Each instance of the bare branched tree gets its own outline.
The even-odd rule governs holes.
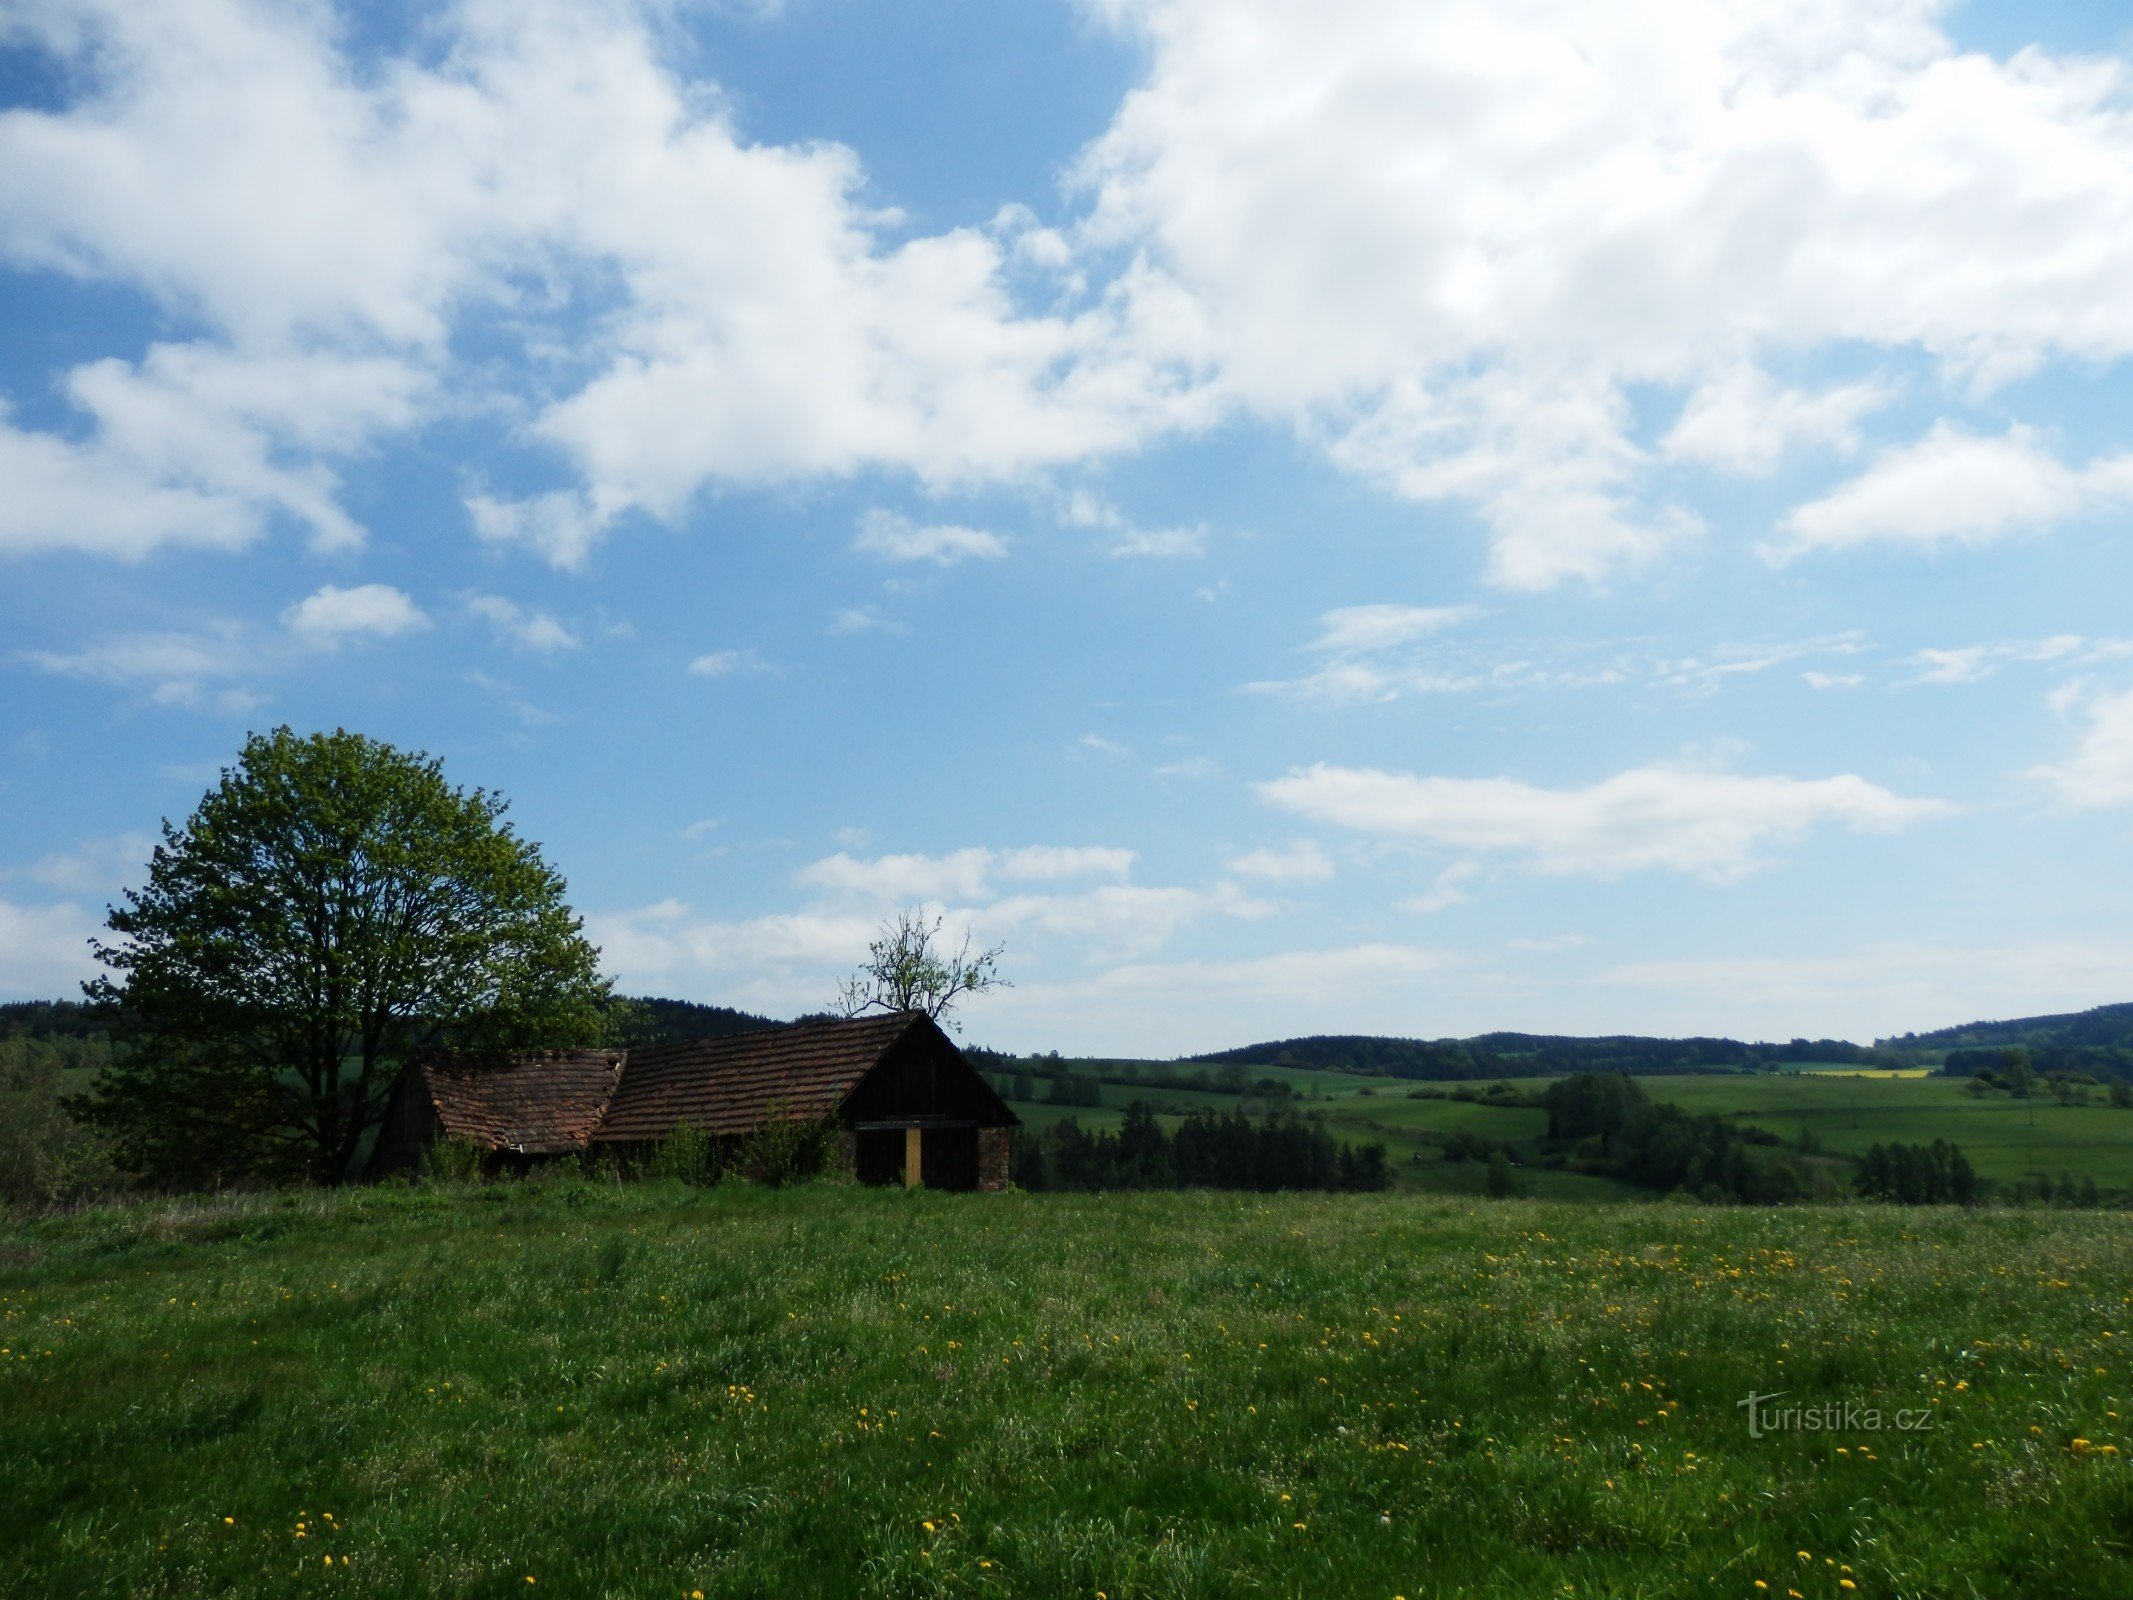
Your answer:
[[[929,921],[921,909],[911,908],[885,922],[879,935],[870,943],[867,961],[841,985],[838,1005],[848,1018],[874,1010],[893,1012],[918,1009],[939,1023],[959,998],[1013,986],[997,970],[1004,945],[975,952],[967,932],[959,948],[950,954],[940,939],[942,920],[938,915]]]

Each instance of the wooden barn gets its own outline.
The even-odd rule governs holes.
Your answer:
[[[422,1171],[430,1144],[443,1137],[469,1140],[508,1166],[568,1153],[611,1151],[625,1157],[646,1152],[684,1123],[717,1138],[743,1137],[775,1121],[830,1124],[839,1130],[834,1161],[862,1183],[999,1191],[1008,1185],[1008,1136],[1019,1120],[941,1029],[919,1011],[790,1026],[627,1050],[573,1050],[439,1055],[410,1066],[396,1083],[372,1163],[372,1175]]]

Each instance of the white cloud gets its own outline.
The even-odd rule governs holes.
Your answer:
[[[146,866],[158,841],[145,834],[125,833],[111,837],[89,841],[70,851],[46,855],[13,873],[0,871],[0,877],[20,876],[63,894],[113,896],[122,888],[145,879]]]
[[[1400,908],[1416,914],[1429,915],[1469,901],[1470,895],[1460,886],[1479,876],[1480,864],[1469,861],[1459,861],[1447,865],[1436,877],[1430,889],[1421,895],[1407,898],[1399,902]]]
[[[1655,686],[1681,688],[1707,693],[1715,691],[1729,678],[1759,674],[1801,659],[1822,655],[1850,656],[1864,652],[1866,643],[1854,633],[1843,635],[1766,644],[1731,644],[1720,647],[1707,658],[1660,659],[1651,664],[1650,680]]]
[[[77,997],[79,985],[100,970],[88,951],[89,940],[102,932],[100,919],[74,904],[26,905],[0,900],[0,999],[23,1000]]]
[[[313,647],[330,648],[357,636],[395,637],[429,627],[429,619],[404,592],[387,585],[371,584],[343,588],[328,584],[282,612],[282,624],[296,638]]]
[[[2077,749],[2065,762],[2032,768],[2030,776],[2050,785],[2063,803],[2082,809],[2133,804],[2133,690],[2103,694],[2075,694],[2067,697],[2067,710],[2078,710],[2088,723]]]
[[[1205,553],[1208,531],[1203,527],[1177,527],[1164,529],[1127,529],[1110,545],[1109,554],[1118,559],[1172,559],[1198,557]]]
[[[15,427],[0,410],[0,463],[15,490],[0,514],[0,554],[68,548],[135,560],[167,545],[235,549],[252,542],[278,514],[308,529],[315,547],[338,550],[361,544],[364,531],[336,502],[337,481],[326,460],[356,454],[378,436],[410,422],[427,385],[416,368],[390,357],[330,353],[245,352],[196,343],[154,345],[138,365],[109,358],[74,368],[64,384],[70,401],[96,424],[81,441]]]
[[[1479,607],[1467,605],[1427,607],[1395,604],[1371,604],[1338,608],[1323,613],[1320,619],[1324,632],[1308,647],[1315,651],[1345,653],[1375,652],[1411,642],[1484,615]]]
[[[1217,778],[1223,775],[1223,770],[1219,763],[1204,755],[1193,755],[1155,768],[1158,777],[1195,780],[1205,780]]]
[[[988,849],[973,847],[940,856],[895,853],[865,861],[842,852],[807,865],[795,877],[804,886],[872,902],[900,904],[947,900],[965,901],[987,897],[995,855]]]
[[[1001,851],[975,846],[937,856],[915,853],[861,859],[844,852],[811,863],[795,876],[802,886],[888,905],[941,901],[984,901],[994,897],[993,881],[1053,881],[1091,876],[1124,879],[1130,872],[1136,852],[1114,847],[1033,846]]]
[[[686,671],[691,675],[716,678],[735,676],[749,676],[766,674],[771,669],[753,650],[720,649],[699,655],[688,664]]]
[[[1132,753],[1127,747],[1100,734],[1089,732],[1080,736],[1076,742],[1078,747],[1110,758],[1124,758]]]
[[[849,607],[838,610],[832,618],[828,630],[832,636],[847,637],[876,632],[899,634],[907,631],[905,624],[883,614],[873,607]]]
[[[1978,545],[2017,533],[2040,531],[2088,511],[2133,500],[2133,453],[2100,459],[2081,469],[2068,467],[2046,449],[2035,431],[2017,425],[1999,437],[1974,436],[1941,422],[1920,441],[1887,451],[1858,476],[1818,499],[1795,508],[1782,522],[1783,540],[1768,551],[1774,560],[1787,561],[1807,552],[1883,544],[1927,548],[1945,544]]]
[[[55,53],[70,103],[0,116],[0,255],[15,265],[140,289],[202,338],[76,373],[69,392],[95,424],[84,438],[0,425],[0,465],[17,493],[0,514],[0,550],[237,547],[284,518],[331,544],[362,535],[338,501],[336,474],[384,436],[450,411],[487,407],[575,474],[549,495],[471,494],[476,534],[575,567],[630,513],[676,519],[706,487],[895,471],[936,487],[1037,475],[1241,417],[1273,423],[1398,496],[1471,506],[1488,530],[1494,581],[1530,589],[1647,563],[1699,530],[1666,478],[1680,460],[1755,472],[1801,444],[1843,449],[1887,385],[1871,374],[1822,391],[1781,386],[1767,369],[1834,346],[1908,366],[1921,353],[1963,392],[2056,359],[2113,360],[2133,350],[2133,147],[2118,59],[1959,54],[1935,26],[1936,0],[1535,0],[1516,9],[1458,0],[1418,10],[1404,0],[1091,0],[1145,49],[1146,75],[1075,167],[1076,217],[1052,226],[1012,204],[985,226],[921,235],[874,204],[856,154],[831,142],[772,144],[747,129],[718,87],[676,75],[666,3],[447,5],[408,55],[358,60],[332,7],[83,1],[16,10],[14,36]],[[2065,499],[2042,471],[1969,511],[1848,496],[1802,509],[1794,540],[1984,538]],[[1665,443],[1647,447],[1632,396],[1684,396]],[[1121,533],[1121,553],[1190,553],[1200,529]],[[505,357],[476,367],[455,354],[471,332]]]
[[[478,532],[575,567],[626,511],[673,518],[707,482],[767,483],[882,466],[940,484],[1003,476],[1129,446],[1179,412],[1178,380],[1121,340],[1120,316],[1105,305],[1023,314],[1006,284],[1041,268],[1010,225],[912,237],[860,194],[866,178],[851,150],[826,142],[773,145],[743,133],[715,85],[682,82],[663,51],[664,6],[452,3],[424,29],[419,54],[353,59],[332,9],[229,2],[148,7],[88,0],[17,14],[14,34],[55,54],[74,99],[61,110],[13,109],[0,122],[0,254],[17,264],[137,287],[210,332],[197,355],[253,375],[243,407],[159,410],[166,445],[185,432],[214,446],[166,483],[153,462],[109,479],[111,508],[71,543],[126,551],[174,539],[230,545],[255,536],[262,510],[283,509],[340,542],[359,532],[335,505],[327,463],[422,415],[491,398],[454,384],[453,336],[470,325],[520,344],[543,370],[522,383],[492,360],[465,376],[518,387],[507,408],[578,470],[580,486],[525,500],[479,493],[467,501]],[[302,367],[369,361],[397,401],[322,388]],[[53,488],[94,489],[108,449],[70,465],[55,436],[38,435]],[[184,497],[195,472],[216,475],[200,505]],[[304,417],[307,397],[334,420]]]
[[[1238,875],[1278,883],[1303,883],[1324,881],[1332,876],[1335,870],[1333,860],[1316,841],[1298,840],[1283,848],[1260,848],[1233,859],[1228,864],[1228,870]]]
[[[1007,542],[994,533],[957,525],[919,525],[896,513],[876,508],[863,514],[853,548],[889,560],[903,562],[926,562],[948,567],[968,559],[999,560],[1008,554]]]
[[[1106,885],[1071,895],[1012,895],[971,911],[969,920],[983,937],[997,937],[1014,932],[1034,932],[1076,942],[1096,960],[1121,960],[1142,956],[1164,946],[1186,925],[1216,916],[1250,920],[1272,915],[1275,907],[1252,898],[1233,884],[1219,883],[1208,889],[1177,886]]]
[[[521,499],[505,499],[482,494],[468,495],[464,502],[476,535],[487,544],[524,546],[563,571],[583,571],[614,516],[597,508],[586,496],[575,491],[555,491]]]
[[[488,622],[500,640],[508,641],[519,648],[546,654],[565,649],[576,649],[581,642],[578,636],[556,618],[546,613],[528,611],[505,597],[477,594],[467,597],[465,604],[469,613]]]
[[[1000,853],[996,860],[996,870],[1001,877],[1021,881],[1047,881],[1094,875],[1124,879],[1129,874],[1136,858],[1136,851],[1117,847],[1028,846]]]
[[[1956,51],[1935,26],[1935,0],[1538,0],[1510,9],[1481,1],[1334,0],[1306,9],[1272,0],[1102,0],[1101,11],[1149,51],[1149,74],[1081,164],[1096,205],[1089,236],[1141,254],[1131,293],[1172,309],[1173,347],[1206,364],[1223,399],[1296,424],[1337,462],[1414,499],[1465,501],[1490,527],[1494,579],[1529,589],[1639,563],[1693,532],[1633,429],[1632,386],[1674,386],[1688,395],[1672,456],[1758,472],[1782,446],[1849,443],[1853,421],[1877,399],[1878,378],[1819,394],[1785,390],[1762,374],[1771,360],[1821,348],[1924,353],[1960,388],[2067,353],[2110,360],[2133,348],[2133,133],[2120,111],[2128,74],[2117,60],[2026,51],[2006,62]]]
[[[253,675],[263,656],[262,646],[239,624],[223,622],[196,632],[165,632],[118,635],[73,651],[30,651],[21,658],[42,671],[145,692],[155,704],[240,714],[260,703],[259,697],[240,681]]]
[[[952,946],[967,934],[978,944],[1007,940],[1018,985],[1032,965],[1043,967],[1045,949],[1063,945],[1080,958],[1129,959],[1156,950],[1189,923],[1215,917],[1252,920],[1273,910],[1226,883],[1203,889],[1103,884],[1076,893],[1016,894],[993,900],[988,871],[1037,877],[1059,872],[1070,859],[1091,873],[1110,873],[1130,851],[998,852],[976,849],[939,856],[884,857],[869,863],[838,855],[813,864],[798,876],[824,898],[800,910],[731,921],[702,918],[680,901],[587,916],[588,931],[625,987],[718,994],[724,1003],[788,1011],[819,1008],[833,999],[838,979],[864,958],[870,940],[878,936],[883,906],[916,903],[943,919],[942,935]],[[957,908],[931,896],[935,890],[989,902]]]
[[[1813,670],[1800,672],[1800,680],[1812,688],[1821,691],[1857,688],[1865,682],[1864,676],[1860,674],[1836,674]]]
[[[1939,801],[1903,798],[1852,774],[1814,780],[1740,776],[1696,769],[1649,767],[1627,771],[1584,789],[1545,789],[1514,780],[1426,777],[1318,764],[1256,786],[1261,797],[1285,810],[1366,833],[1527,857],[1540,872],[1612,878],[1641,869],[1666,868],[1721,882],[1741,877],[1762,864],[1759,851],[1820,824],[1841,824],[1857,830],[1891,831],[1950,809]]]
[[[1768,475],[1794,448],[1811,443],[1848,455],[1859,448],[1858,422],[1862,416],[1891,402],[1893,392],[1874,381],[1842,384],[1815,394],[1777,384],[1753,367],[1744,365],[1710,378],[1693,392],[1660,448],[1670,459],[1694,461],[1748,475]]]
[[[2133,656],[2133,639],[2089,639],[2076,635],[2056,635],[2040,639],[1996,641],[1969,646],[1920,649],[1908,662],[1919,670],[1905,683],[1935,686],[1953,686],[1989,678],[2005,664],[2053,664],[2061,666],[2091,665]]]

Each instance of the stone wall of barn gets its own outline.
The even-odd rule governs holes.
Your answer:
[[[976,1187],[980,1192],[997,1192],[1006,1190],[1010,1181],[1010,1146],[1011,1130],[1002,1126],[976,1129],[978,1171]]]

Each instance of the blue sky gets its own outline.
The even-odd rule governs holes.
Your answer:
[[[342,726],[441,756],[455,781],[499,789],[560,871],[623,987],[788,1014],[825,1005],[886,912],[920,903],[1004,954],[1015,987],[969,1008],[968,1038],[1007,1047],[1170,1054],[1308,1032],[1623,1031],[1855,1037],[2133,998],[2122,890],[2133,810],[2133,439],[2133,38],[2114,6],[1818,0],[1461,3],[1154,0],[364,5],[17,0],[0,29],[0,995],[70,993],[103,910],[253,728]]]

